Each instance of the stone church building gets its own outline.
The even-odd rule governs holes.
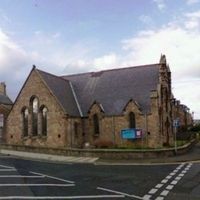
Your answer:
[[[13,103],[12,102],[8,96],[7,95],[6,90],[6,86],[4,82],[1,82],[0,85],[0,142],[4,142],[5,141],[6,121],[6,120],[11,109]]]
[[[38,69],[34,66],[31,71],[17,97],[7,120],[7,130],[6,139],[8,144],[26,145],[33,146],[80,148],[113,147],[133,147],[137,148],[142,147],[150,147],[154,148],[163,146],[173,144],[173,131],[172,106],[171,101],[172,97],[171,84],[171,72],[164,55],[162,55],[159,63],[147,65],[94,72],[63,76],[56,76]],[[122,130],[127,130],[130,128],[142,131],[142,136],[138,138],[122,138]]]

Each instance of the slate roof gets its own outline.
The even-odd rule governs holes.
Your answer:
[[[0,104],[10,105],[14,104],[13,103],[7,95],[1,94],[0,95]]]
[[[95,101],[101,104],[104,110],[107,115],[115,115],[122,114],[124,108],[130,99],[132,99],[138,103],[140,107],[142,112],[145,113],[150,111],[150,92],[157,89],[157,85],[159,82],[159,68],[160,64],[154,64],[143,66],[133,67],[102,71],[98,72],[93,72],[81,74],[63,76],[61,77],[65,79],[71,81],[72,84],[77,97],[77,99],[84,116],[87,116],[90,107]],[[62,86],[62,90],[56,82],[57,86],[53,86],[60,90],[59,99],[65,102],[68,95],[69,89],[65,90],[66,92],[64,96],[62,93],[64,90],[65,86]],[[70,107],[70,103],[65,105]]]
[[[51,91],[57,99],[60,104],[63,108],[66,113],[72,116],[80,116],[80,114],[76,103],[75,98],[73,94],[71,86],[69,81],[62,78],[48,73],[37,69],[37,70],[42,77],[45,82]]]

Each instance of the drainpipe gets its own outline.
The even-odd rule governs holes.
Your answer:
[[[148,124],[147,113],[145,113],[145,128],[146,142],[146,146],[148,142]]]

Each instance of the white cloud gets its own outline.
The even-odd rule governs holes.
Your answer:
[[[96,43],[89,44],[86,42],[78,42],[72,45],[68,44],[63,44],[61,40],[61,33],[57,32],[47,34],[39,30],[34,33],[32,38],[27,41],[23,41],[20,45],[13,40],[8,34],[0,30],[0,81],[5,81],[9,83],[10,90],[12,95],[15,97],[19,89],[16,90],[16,81],[19,87],[27,76],[33,64],[44,70],[57,74],[64,74],[85,72],[125,66],[133,66],[142,64],[157,63],[161,54],[166,54],[172,72],[173,90],[175,97],[179,99],[197,113],[195,117],[200,119],[200,107],[199,103],[200,95],[199,85],[200,73],[200,59],[199,55],[200,49],[200,11],[184,13],[180,18],[167,24],[160,28],[153,28],[141,31],[131,38],[123,39],[121,46],[121,53],[109,52],[99,56],[94,56]],[[145,23],[152,19],[143,14],[139,19]],[[165,9],[164,1],[156,1],[156,3],[164,4],[160,8]],[[12,83],[10,79],[10,73],[12,73]],[[186,83],[182,83],[185,79]]]
[[[153,0],[156,4],[159,10],[162,11],[166,8],[166,5],[164,0]]]
[[[141,15],[139,18],[139,20],[145,24],[150,25],[154,24],[153,23],[153,20],[150,16],[146,15]]]
[[[200,0],[186,0],[186,2],[188,5],[192,5],[200,2],[198,1]]]
[[[186,19],[185,20],[185,26],[187,29],[191,29],[195,30],[196,29],[200,29],[200,9],[199,11],[187,13],[185,15]]]

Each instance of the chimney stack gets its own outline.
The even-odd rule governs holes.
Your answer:
[[[0,94],[6,95],[6,86],[5,82],[1,82],[0,85]]]

